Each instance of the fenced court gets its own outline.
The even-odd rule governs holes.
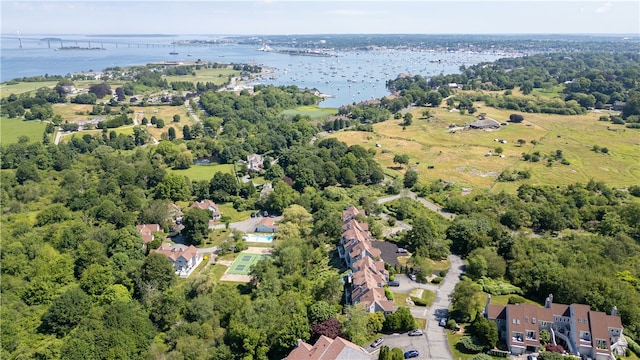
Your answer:
[[[259,261],[272,256],[267,254],[258,254],[243,252],[236,259],[226,273],[230,274],[243,275],[248,275],[250,270],[251,265],[255,264]]]

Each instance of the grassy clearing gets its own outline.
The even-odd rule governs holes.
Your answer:
[[[498,305],[507,305],[509,297],[514,295],[491,295],[491,304]],[[485,303],[487,298],[488,293],[481,292],[478,296],[481,300],[482,303]],[[534,301],[525,298],[525,303],[530,304],[541,306],[541,305]]]
[[[437,261],[430,259],[428,259],[429,262],[432,270],[434,271],[438,271],[447,270],[450,268],[450,263],[448,259]]]
[[[416,328],[419,329],[425,329],[426,327],[427,320],[422,318],[416,318],[415,320],[416,324]]]
[[[177,170],[169,169],[169,171],[186,176],[192,181],[207,180],[207,181],[211,180],[216,172],[233,173],[233,164],[208,164],[206,165],[194,165],[187,169],[181,170]]]
[[[394,299],[393,302],[395,306],[407,306],[406,299],[409,298],[409,294],[403,293],[397,293],[393,292]]]
[[[534,185],[564,185],[577,182],[587,183],[591,178],[597,181],[604,181],[612,187],[625,187],[640,182],[640,165],[637,161],[637,152],[640,147],[640,132],[597,120],[601,113],[591,112],[585,115],[565,116],[545,114],[524,114],[525,120],[522,124],[512,124],[495,131],[474,130],[449,132],[449,124],[461,125],[475,121],[476,117],[441,108],[429,109],[435,116],[429,120],[422,117],[423,108],[413,109],[414,124],[404,130],[400,120],[391,120],[373,125],[374,132],[343,131],[327,135],[339,139],[350,145],[358,144],[378,151],[375,157],[389,176],[401,176],[406,170],[406,166],[399,168],[393,162],[394,154],[408,154],[410,159],[409,167],[417,170],[421,183],[426,184],[438,179],[448,180],[473,189],[474,193],[480,193],[485,190],[514,192],[524,182]],[[521,161],[521,154],[539,151],[542,156],[555,152],[559,148],[571,165],[555,163],[550,167],[546,167],[546,160],[535,163]],[[516,182],[498,183],[495,178],[503,171],[508,170],[531,170],[531,179]],[[487,116],[502,122],[507,120],[512,111],[489,108],[478,102],[478,112],[486,112]],[[596,144],[610,149],[608,155],[592,152],[591,148]],[[490,150],[494,152],[496,147],[502,147],[505,157],[485,156]],[[522,147],[517,144],[517,139],[523,139],[527,142]],[[507,144],[498,143],[494,139],[505,139]],[[538,145],[532,145],[533,139]],[[382,145],[378,149],[376,143]]]
[[[44,87],[54,87],[59,81],[42,81],[40,82],[19,82],[16,84],[12,84],[10,85],[5,82],[5,83],[0,84],[0,97],[3,98],[8,96],[12,94],[16,94],[16,95],[30,92],[34,92],[38,89]]]
[[[25,121],[15,118],[0,117],[0,141],[4,144],[17,143],[20,136],[27,136],[30,141],[41,141],[46,126],[45,122],[33,120],[31,121]]]
[[[214,264],[210,266],[209,271],[212,272],[213,276],[216,281],[220,281],[220,279],[224,274],[228,268],[227,266],[219,264]]]
[[[248,219],[252,211],[239,211],[233,208],[233,203],[223,203],[218,205],[219,209],[223,216],[230,218],[230,222],[236,222]]]
[[[182,130],[185,125],[193,126],[194,122],[184,106],[146,106],[144,107],[136,106],[129,107],[135,112],[131,115],[140,125],[145,116],[149,122],[147,130],[155,139],[161,139],[161,134],[167,132],[169,127],[173,127],[176,131],[176,136],[180,139],[183,135]],[[164,121],[165,125],[163,128],[158,128],[150,123],[151,118],[153,116]],[[178,123],[173,122],[173,115],[179,115],[181,119]]]
[[[553,87],[547,88],[534,88],[531,94],[531,95],[544,97],[551,98],[556,98],[560,97],[561,92],[564,90],[564,86],[560,85],[558,85]]]
[[[301,106],[294,109],[285,110],[280,114],[287,116],[296,116],[294,115],[309,116],[313,120],[324,120],[328,117],[336,114],[338,109],[334,108],[322,108],[315,106]]]
[[[211,69],[195,70],[195,75],[190,74],[181,76],[167,76],[165,77],[168,83],[186,81],[194,83],[200,82],[203,83],[210,82],[218,85],[222,84],[227,81],[229,76],[239,76],[241,72],[236,70],[223,68],[219,68],[215,69]]]

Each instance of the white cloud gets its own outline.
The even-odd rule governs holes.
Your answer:
[[[601,14],[608,12],[612,6],[611,2],[607,2],[602,5],[595,10],[596,13]]]

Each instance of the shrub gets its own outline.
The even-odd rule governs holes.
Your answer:
[[[430,281],[432,282],[430,283],[436,284],[440,284],[442,282],[443,278],[441,277],[436,277]]]
[[[546,351],[558,353],[562,354],[564,352],[564,348],[560,345],[550,343],[546,345]]]
[[[428,306],[429,304],[427,301],[421,298],[416,297],[414,296],[410,296],[411,300],[413,301],[416,306]]]
[[[446,328],[450,330],[455,330],[457,326],[457,324],[455,320],[453,319],[449,319],[446,324]]]
[[[470,359],[473,360],[492,360],[492,357],[486,354],[477,354]]]
[[[471,336],[463,336],[459,342],[459,344],[463,347],[470,353],[478,353],[482,351],[484,347],[483,345],[479,343],[475,337]]]
[[[495,280],[487,277],[483,277],[477,281],[482,287],[483,291],[493,295],[521,294],[522,290],[518,287],[511,284],[505,281],[499,280]]]
[[[524,301],[526,300],[522,297],[518,295],[513,295],[508,298],[508,304],[518,304],[526,302]]]
[[[447,272],[446,270],[442,270],[439,272],[439,276],[444,278],[446,276]]]
[[[511,114],[509,117],[509,121],[515,123],[521,123],[524,119],[525,118],[521,115],[517,114]]]

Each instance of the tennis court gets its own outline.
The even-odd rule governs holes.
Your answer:
[[[259,261],[272,256],[267,254],[255,254],[243,252],[238,256],[232,264],[227,273],[232,274],[244,275],[248,275],[250,270],[251,265],[255,264]]]

